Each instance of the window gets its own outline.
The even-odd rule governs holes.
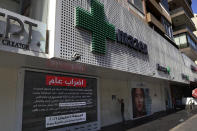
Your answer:
[[[144,12],[142,2],[142,0],[134,0],[134,4],[140,11]]]
[[[186,34],[181,34],[176,36],[175,35],[174,39],[179,48],[184,48],[188,47],[187,40],[187,38]]]
[[[187,34],[188,42],[193,49],[194,47],[195,51],[197,48],[196,43],[191,39],[192,38],[188,35]]]
[[[45,23],[46,23],[47,19],[48,5],[49,0],[1,0],[0,4],[0,8],[3,8],[16,13],[26,16],[30,18],[35,19],[39,21],[41,21]]]
[[[132,4],[134,7],[135,5],[135,9],[136,7],[140,12],[144,14],[144,12],[142,0],[128,0],[128,2]]]
[[[171,24],[163,17],[162,18],[162,22],[164,26],[166,33],[172,40],[173,38],[173,33]]]
[[[161,0],[161,3],[165,9],[169,12],[169,9],[168,0]]]

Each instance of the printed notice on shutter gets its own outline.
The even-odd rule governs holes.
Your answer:
[[[48,73],[35,72],[31,71],[26,71],[25,74],[24,86],[23,107],[23,116],[22,131],[32,131],[47,130],[74,126],[98,121],[97,116],[97,79],[95,78],[84,77],[80,77],[76,75],[71,76],[67,75]]]

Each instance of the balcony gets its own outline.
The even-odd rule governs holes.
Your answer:
[[[189,45],[188,47],[187,47],[179,50],[191,59],[191,60],[196,61],[197,59],[197,51],[192,49]]]
[[[183,7],[179,7],[181,8],[176,8],[178,9],[173,10],[170,12],[172,20],[173,26],[176,27],[183,25],[185,25],[190,28],[191,31],[192,29],[192,32],[196,30],[196,29],[195,25],[191,19],[188,14]]]
[[[159,29],[165,34],[165,28],[164,27],[159,20],[156,19],[151,13],[147,13],[147,17],[146,15],[147,19],[147,22],[153,24],[154,25]]]
[[[175,41],[179,48],[181,52],[188,56],[190,58],[194,61],[197,60],[197,39],[192,32],[189,32],[191,31],[187,28],[181,30],[186,30],[184,31],[185,33],[182,32],[181,34],[179,33],[178,35],[174,36]]]
[[[156,15],[161,16],[161,15],[166,18],[169,22],[170,23],[172,23],[170,15],[166,13],[166,11],[159,5],[159,1],[153,0],[148,0],[147,2],[147,6],[149,6],[149,9],[150,7],[152,13],[156,13]]]
[[[187,12],[189,18],[190,18],[194,17],[193,12],[191,8],[191,6],[189,2],[187,1],[189,0],[168,0],[168,2],[170,10],[174,10],[178,8],[183,7],[185,11],[186,12]]]
[[[174,31],[173,34],[174,36],[179,34],[188,33],[195,41],[195,38],[197,42],[197,39],[195,35],[193,33],[191,29],[190,31],[190,27],[189,29],[186,25],[181,25],[183,26],[178,26],[172,30]]]

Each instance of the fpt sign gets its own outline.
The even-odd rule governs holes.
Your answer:
[[[26,51],[33,51],[45,53],[46,51],[46,26],[45,24],[31,19],[15,13],[9,11],[4,9],[0,9],[0,49],[2,50],[14,52],[21,52],[17,50]]]
[[[137,51],[147,55],[148,53],[147,45],[141,41],[122,31],[121,32],[118,28],[116,32],[115,26],[107,22],[105,19],[104,5],[98,1],[96,0],[91,0],[91,12],[89,12],[79,7],[76,8],[76,26],[92,32],[92,52],[98,53],[101,54],[105,54],[106,52],[106,39],[112,40],[113,41],[118,41],[116,42],[124,45]]]

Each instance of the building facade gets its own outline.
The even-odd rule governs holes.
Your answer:
[[[152,4],[145,1],[140,2],[136,0],[127,1],[119,0],[43,0],[44,1],[36,0],[32,1],[26,0],[6,0],[0,4],[1,43],[0,50],[0,57],[2,61],[0,64],[1,80],[0,104],[2,105],[0,109],[0,128],[6,131],[40,131],[47,130],[58,131],[69,130],[74,131],[99,130],[103,127],[118,123],[122,121],[121,114],[121,106],[118,99],[124,99],[125,109],[124,115],[126,120],[140,120],[157,112],[169,110],[173,108],[172,99],[176,98],[179,100],[183,97],[184,93],[190,86],[190,82],[195,82],[197,77],[195,63],[187,56],[183,54],[170,42],[171,38],[167,38],[150,27],[151,21],[147,23],[147,16],[144,12],[147,4]],[[162,16],[170,25],[171,21],[166,10]],[[153,18],[149,9],[146,9],[150,17]],[[181,96],[172,95],[176,93]],[[168,34],[166,31],[162,34]]]
[[[194,23],[197,29],[197,14],[194,14],[194,18],[193,16],[192,20]],[[197,36],[197,31],[192,32]]]
[[[196,59],[196,47],[197,39],[195,35],[192,33],[197,30],[196,29],[195,25],[192,20],[192,19],[194,16],[191,6],[192,2],[191,0],[184,0],[178,1],[174,0],[170,0],[168,1],[173,25],[174,37],[176,43],[181,51],[182,52],[192,59],[194,62]]]

